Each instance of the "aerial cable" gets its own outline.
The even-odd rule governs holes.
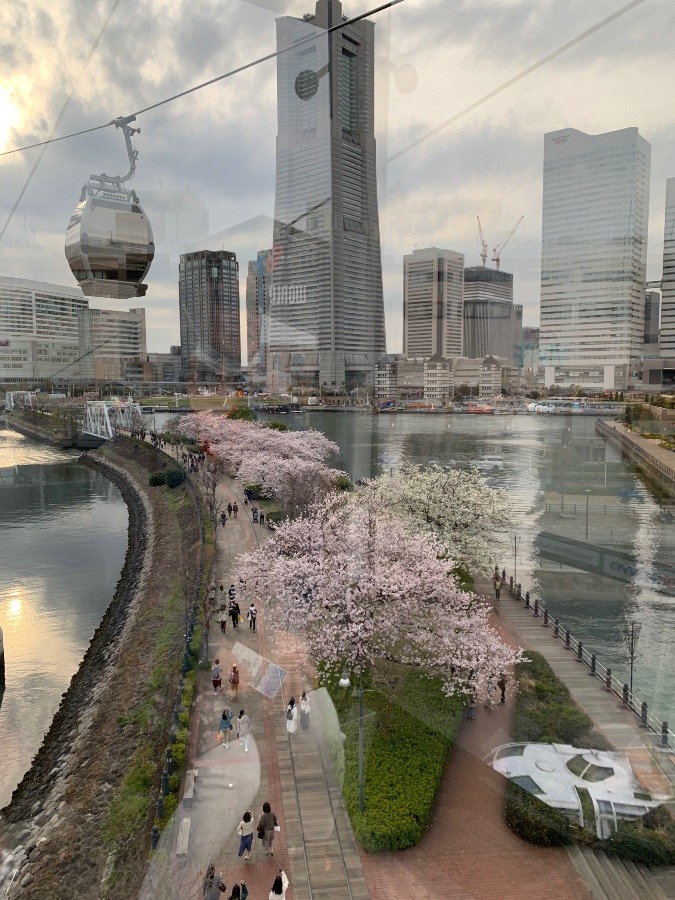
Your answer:
[[[591,35],[638,6],[645,2],[645,0],[632,0],[630,2],[545,56],[448,119],[433,128],[388,158],[387,163],[393,162],[428,139],[466,115],[481,105],[494,97],[584,40]]]
[[[321,34],[312,34],[288,46],[275,51],[197,85],[141,109],[124,117],[130,120],[136,117],[188,95],[260,64],[278,57],[307,43],[312,42],[324,36],[343,29],[362,20],[398,5],[405,0],[391,0],[366,12],[345,20],[327,29],[321,29]],[[0,157],[48,145],[57,142],[98,131],[114,125],[116,120],[114,119],[109,122],[58,137],[17,148],[0,153]]]

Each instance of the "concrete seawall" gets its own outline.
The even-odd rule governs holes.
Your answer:
[[[645,475],[660,486],[671,498],[675,498],[675,453],[661,447],[652,440],[643,437],[630,431],[627,427],[615,422],[610,423],[598,420],[595,427],[597,433],[603,436],[612,444],[621,449],[622,453],[643,471]]]

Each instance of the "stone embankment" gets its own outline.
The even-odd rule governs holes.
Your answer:
[[[198,581],[207,557],[204,551],[198,507],[186,485],[174,490],[148,487],[148,474],[171,464],[166,456],[145,445],[119,438],[84,458],[83,463],[101,471],[120,487],[129,509],[129,543],[125,564],[112,601],[66,694],[38,753],[0,818],[0,836],[5,852],[3,890],[12,882],[7,897],[29,900],[34,897],[69,898],[82,897],[128,898],[136,895],[145,871],[151,827],[183,649],[186,579]],[[135,773],[131,793],[129,787],[131,771]]]
[[[625,426],[615,422],[608,423],[598,420],[596,424],[596,431],[621,450],[649,479],[658,484],[661,489],[672,498],[675,498],[675,453],[661,447],[657,441],[643,437],[631,431]]]

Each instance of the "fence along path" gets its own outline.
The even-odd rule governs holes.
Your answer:
[[[547,660],[558,677],[565,683],[573,697],[614,747],[628,757],[640,782],[655,798],[664,800],[674,810],[673,798],[675,785],[675,734],[667,729],[662,735],[662,724],[647,713],[645,722],[642,705],[628,692],[627,698],[622,685],[610,675],[608,688],[607,672],[583,646],[583,642],[572,637],[538,601],[529,601],[516,595],[516,587],[510,588],[510,579],[503,584],[500,602],[495,606],[503,623],[508,625],[523,645],[542,654]],[[486,582],[478,587],[489,597],[490,586]]]

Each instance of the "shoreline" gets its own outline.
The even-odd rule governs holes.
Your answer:
[[[202,541],[198,517],[190,497],[184,505],[183,527],[169,539],[157,527],[170,496],[148,486],[147,473],[167,465],[164,455],[125,439],[116,439],[100,450],[79,457],[82,464],[100,472],[118,486],[129,511],[128,544],[124,564],[112,599],[63,698],[33,762],[0,815],[0,839],[6,853],[3,868],[14,881],[7,897],[33,898],[43,894],[48,885],[54,897],[71,897],[80,894],[122,898],[134,893],[129,887],[142,877],[149,849],[149,833],[154,811],[152,804],[130,828],[126,847],[116,846],[105,836],[112,804],[117,800],[140,749],[145,751],[154,769],[151,794],[159,784],[164,746],[168,743],[172,705],[178,681],[181,655],[171,652],[167,677],[153,696],[155,711],[152,730],[123,722],[143,700],[143,693],[153,672],[158,623],[166,615],[168,588],[159,581],[158,572],[169,567],[185,545],[191,553]],[[135,862],[124,875],[113,876],[117,857],[128,852]],[[177,621],[175,647],[181,646],[183,636]],[[199,552],[198,569],[204,562]]]

